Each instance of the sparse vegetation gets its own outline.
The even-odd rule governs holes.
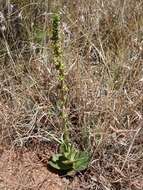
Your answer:
[[[5,159],[5,152],[9,151],[11,156],[17,154],[23,160],[28,151],[37,156],[37,162],[42,162],[44,169],[49,164],[66,175],[73,175],[73,183],[68,182],[67,189],[110,190],[143,190],[143,157],[142,153],[143,147],[143,66],[143,4],[142,0],[130,0],[126,1],[118,0],[105,0],[101,1],[95,0],[63,1],[37,0],[33,1],[27,0],[12,0],[10,1],[3,1],[0,5],[0,127],[0,153],[4,156],[0,157],[0,187],[10,190],[15,188],[25,190],[29,188],[33,190],[47,188],[44,184],[45,179],[34,186],[32,177],[22,177],[30,175],[26,168],[18,172],[15,168],[15,175],[21,175],[17,179],[26,179],[11,186],[11,181],[3,167],[9,159]],[[58,7],[60,14],[55,13]],[[86,153],[90,153],[90,165],[89,163],[89,155]],[[14,147],[14,151],[10,150]]]

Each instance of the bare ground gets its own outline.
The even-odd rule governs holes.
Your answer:
[[[57,175],[50,172],[39,160],[37,156],[34,152],[29,151],[25,151],[25,153],[16,152],[12,150],[6,151],[8,150],[2,150],[1,148],[0,163],[0,189],[3,190],[46,190],[44,189],[53,190],[63,190],[65,186],[63,183],[61,178]]]

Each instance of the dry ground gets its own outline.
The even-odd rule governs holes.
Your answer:
[[[19,154],[12,151],[3,151],[2,153],[1,151],[0,162],[0,189],[3,190],[37,190],[35,189],[44,190],[48,189],[51,190],[63,190],[64,188],[64,184],[62,184],[62,180],[56,175],[48,171],[46,167],[45,168],[41,162],[37,159],[36,155],[32,152],[24,152],[24,154],[17,155]]]
[[[49,153],[51,152],[48,148],[43,146],[42,144],[40,150],[38,146],[35,150],[36,144],[35,147],[31,149],[27,148],[19,148],[15,150],[11,148],[11,150],[5,149],[1,147],[0,152],[0,189],[3,190],[53,190],[78,189],[79,185],[79,180],[77,179],[72,180],[72,181],[63,177],[62,178],[57,174],[48,169],[48,160],[50,157]]]
[[[100,0],[59,1],[62,15],[62,22],[61,26],[63,45],[63,55],[66,68],[66,79],[69,90],[66,108],[69,119],[71,138],[76,147],[88,150],[92,156],[89,168],[84,172],[77,175],[72,182],[68,179],[59,176],[48,170],[46,162],[53,152],[57,152],[57,145],[53,139],[61,137],[62,129],[57,102],[59,97],[58,88],[58,75],[53,64],[53,58],[51,53],[50,28],[50,14],[44,14],[50,10],[46,5],[46,1],[35,1],[38,3],[28,5],[29,0],[25,1],[13,0],[18,6],[21,12],[17,11],[10,13],[1,8],[1,12],[5,14],[5,21],[0,13],[0,36],[1,40],[0,45],[0,144],[0,189],[11,190],[21,189],[24,190],[60,189],[83,190],[143,190],[143,0]],[[41,33],[36,32],[47,29],[47,36],[42,37]],[[4,28],[1,27],[5,24],[6,29],[3,36],[2,34]]]

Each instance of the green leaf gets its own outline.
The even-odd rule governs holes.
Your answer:
[[[54,162],[57,162],[60,158],[62,155],[63,154],[54,154],[52,158],[53,163]]]
[[[55,162],[51,161],[49,161],[48,164],[53,168],[59,170],[61,169],[59,165]]]
[[[73,163],[69,162],[68,161],[62,154],[55,154],[51,159],[49,162],[49,165],[56,169],[63,171],[70,170],[72,169],[73,165]]]
[[[60,150],[59,149],[60,153],[68,152],[67,151],[67,146],[63,141],[59,148]]]
[[[75,147],[71,145],[69,152],[69,153],[66,158],[72,161],[75,161],[76,156],[78,153],[78,151],[74,148]]]
[[[88,153],[84,152],[80,152],[76,157],[76,160],[73,165],[73,169],[76,171],[81,171],[85,170],[88,166],[90,158],[89,157]]]

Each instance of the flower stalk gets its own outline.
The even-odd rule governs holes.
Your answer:
[[[65,66],[63,60],[63,55],[61,42],[60,29],[60,14],[58,13],[54,13],[52,21],[52,43],[53,55],[55,67],[59,74],[58,78],[59,84],[60,95],[59,102],[61,113],[62,124],[64,131],[64,140],[67,142],[69,142],[69,135],[67,123],[67,116],[66,107],[67,91],[67,87],[65,79]]]

